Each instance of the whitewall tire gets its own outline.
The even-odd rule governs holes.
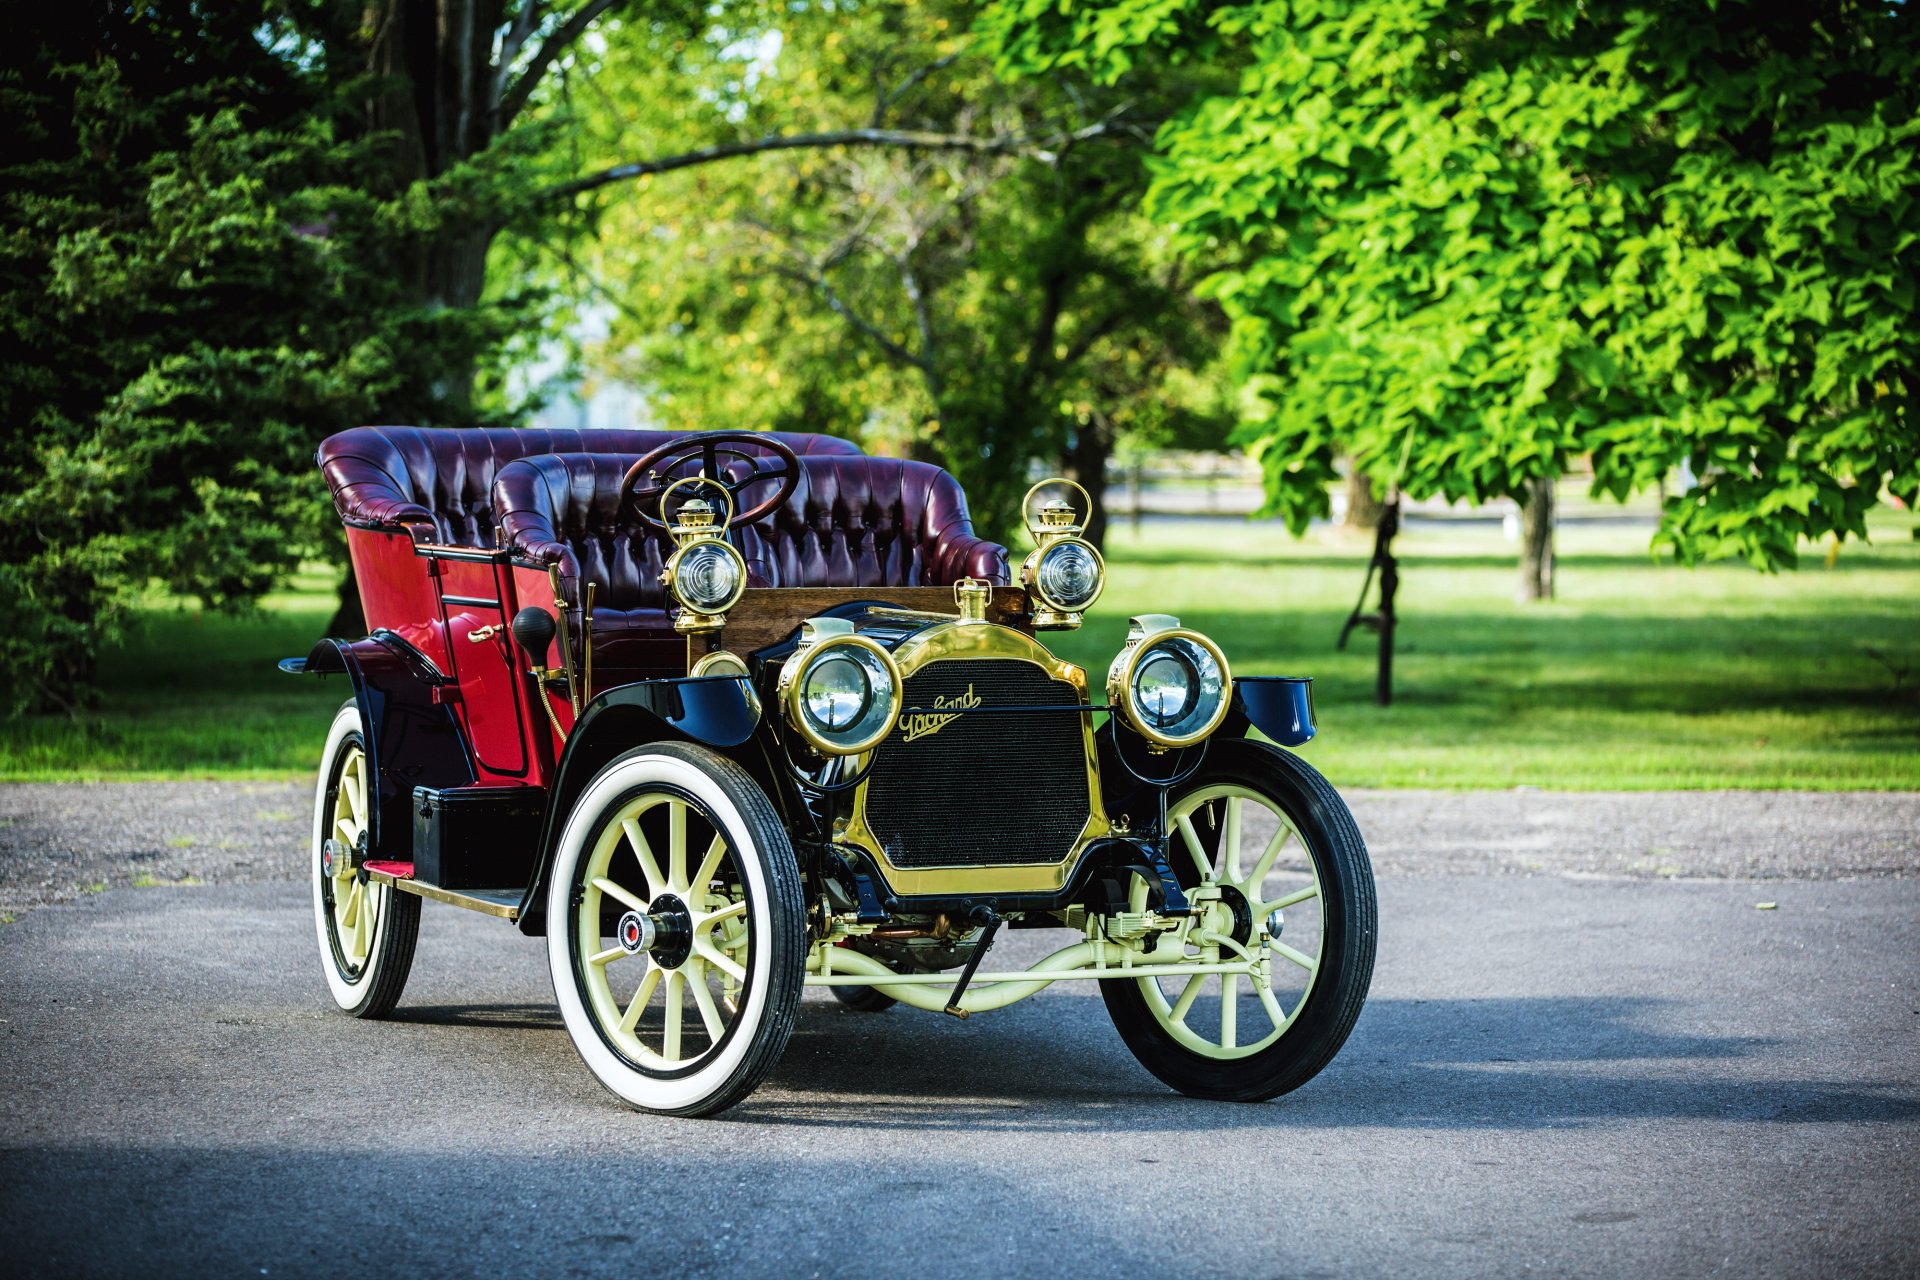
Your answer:
[[[364,857],[372,807],[376,802],[360,715],[354,702],[347,702],[335,716],[323,750],[317,784],[309,864],[315,926],[323,974],[336,1006],[353,1016],[375,1018],[391,1013],[409,976],[417,939],[420,899],[367,880],[358,868]]]
[[[703,747],[663,742],[635,750],[607,765],[577,801],[559,841],[549,879],[547,907],[549,968],[562,1018],[584,1063],[605,1088],[636,1109],[675,1115],[708,1115],[732,1106],[758,1086],[790,1039],[804,978],[807,937],[799,870],[787,835],[764,792],[739,765]]]

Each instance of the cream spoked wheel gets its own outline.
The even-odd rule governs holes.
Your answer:
[[[1169,859],[1194,908],[1184,935],[1186,957],[1209,964],[1251,962],[1252,972],[1104,981],[1101,986],[1116,1027],[1143,1065],[1168,1084],[1195,1097],[1260,1101],[1299,1087],[1329,1062],[1353,1028],[1370,982],[1377,928],[1373,881],[1364,845],[1345,803],[1315,770],[1279,748],[1242,740],[1215,741],[1201,770],[1169,798]]]
[[[385,1016],[397,1003],[409,974],[418,934],[419,899],[367,881],[361,869],[365,861],[373,795],[364,734],[356,705],[349,702],[337,713],[323,751],[315,805],[314,831],[310,859],[316,931],[324,973],[332,996],[340,1009],[363,1018]]]
[[[655,744],[610,763],[588,787],[561,837],[548,889],[549,964],[561,1013],[581,1058],[604,1086],[636,1108],[673,1114],[704,1115],[730,1107],[754,1088],[778,1059],[790,1036],[803,980],[807,938],[797,862],[787,837],[763,792],[739,766],[711,751],[680,744]]]
[[[1235,782],[1216,782],[1187,793],[1168,812],[1175,832],[1171,857],[1191,861],[1199,875],[1188,894],[1198,916],[1188,939],[1189,952],[1209,963],[1241,959],[1260,960],[1263,973],[1141,979],[1140,988],[1150,1007],[1172,1037],[1197,1054],[1226,1060],[1250,1056],[1276,1041],[1301,1010],[1319,972],[1325,928],[1319,874],[1297,830],[1273,800],[1256,789]],[[1243,994],[1258,1002],[1258,1016],[1249,1025],[1238,1017]]]

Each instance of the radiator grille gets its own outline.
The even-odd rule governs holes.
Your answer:
[[[1065,859],[1090,815],[1081,712],[1071,711],[963,714],[946,721],[908,715],[881,748],[865,792],[866,820],[893,865],[903,868],[1047,864]],[[905,681],[905,706],[917,709],[957,705],[1056,707],[1080,704],[1077,690],[1031,663],[1012,659],[950,659],[929,664]]]

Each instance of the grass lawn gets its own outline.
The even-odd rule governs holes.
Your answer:
[[[274,668],[280,658],[306,655],[333,613],[337,578],[322,566],[313,566],[265,600],[258,616],[236,619],[159,599],[145,615],[127,646],[102,654],[100,706],[78,722],[60,715],[0,721],[0,779],[45,781],[159,778],[279,779],[312,771],[332,714],[352,691],[342,679],[292,678]]]
[[[1321,736],[1302,752],[1341,786],[1608,788],[1920,788],[1920,547],[1906,513],[1878,518],[1872,545],[1849,544],[1831,570],[1813,553],[1798,572],[1765,577],[1738,565],[1686,570],[1650,560],[1645,524],[1570,522],[1560,530],[1559,600],[1529,607],[1513,603],[1514,551],[1491,521],[1420,525],[1404,537],[1395,705],[1372,704],[1374,638],[1358,631],[1345,654],[1332,644],[1358,590],[1370,545],[1330,532],[1295,541],[1274,526],[1225,521],[1149,521],[1139,535],[1122,525],[1110,540],[1111,585],[1083,631],[1051,638],[1056,649],[1102,676],[1131,612],[1171,612],[1217,639],[1241,673],[1315,675]],[[306,651],[330,613],[330,578],[318,571],[295,581],[254,620],[232,620],[159,603],[133,642],[103,660],[104,704],[82,724],[55,717],[0,723],[0,779],[304,776],[345,685],[280,676],[272,661]],[[1567,503],[1571,513],[1613,514],[1614,509]]]

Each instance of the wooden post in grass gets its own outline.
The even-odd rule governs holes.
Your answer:
[[[1393,491],[1382,506],[1375,532],[1374,549],[1358,600],[1342,629],[1335,648],[1344,650],[1349,635],[1356,626],[1374,631],[1379,635],[1376,701],[1382,707],[1391,705],[1393,648],[1396,620],[1394,603],[1398,585],[1397,560],[1391,547],[1398,529],[1400,502],[1398,493]],[[1377,572],[1380,582],[1380,604],[1374,612],[1365,612],[1365,603]]]

